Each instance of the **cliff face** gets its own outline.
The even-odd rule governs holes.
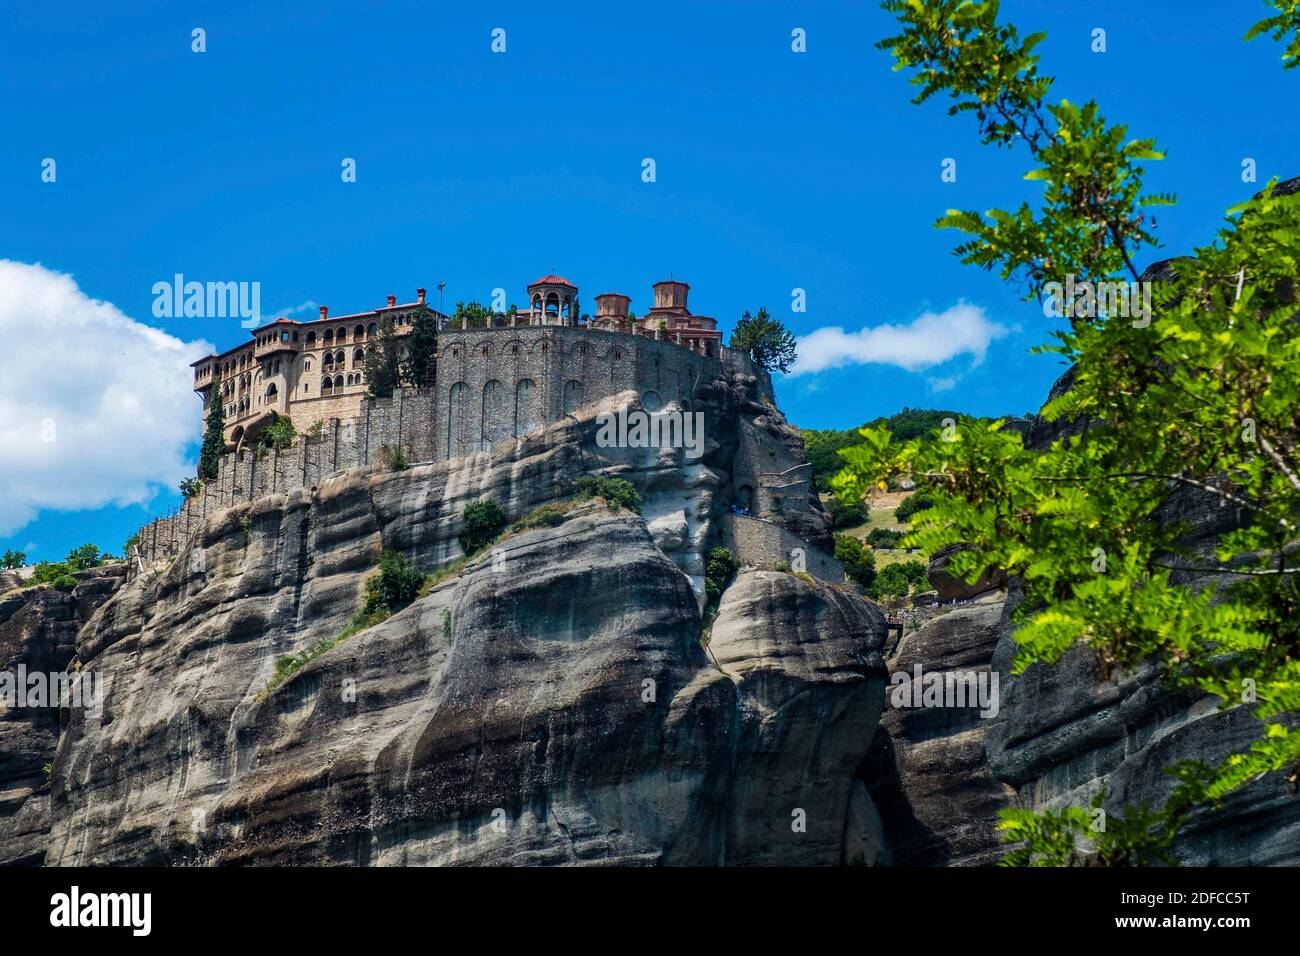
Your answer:
[[[21,588],[17,575],[4,575],[0,582],[0,670],[16,682],[19,675],[68,672],[76,651],[77,633],[97,608],[110,597],[122,581],[126,568],[119,565],[77,574],[77,586],[69,592],[49,587]],[[29,706],[0,709],[0,865],[40,863],[44,856],[50,824],[49,802],[50,788],[45,769],[54,759],[63,721],[71,711],[54,706]]]
[[[75,665],[98,673],[107,689],[101,714],[67,711],[46,792],[48,835],[33,837],[21,861],[51,864],[754,864],[833,864],[879,860],[883,837],[858,772],[877,724],[883,696],[883,617],[854,590],[758,567],[742,571],[723,595],[708,645],[701,643],[703,555],[732,482],[727,458],[751,423],[746,383],[720,383],[700,401],[712,414],[707,453],[685,462],[680,449],[605,449],[596,446],[595,408],[495,452],[399,471],[355,470],[214,514],[173,563],[156,563],[124,584],[76,633]],[[562,524],[510,534],[486,555],[398,614],[322,652],[274,690],[267,690],[277,658],[335,637],[346,627],[383,549],[398,549],[427,570],[460,556],[456,538],[466,502],[491,496],[515,519],[565,494],[578,474],[595,469],[628,477],[646,497],[644,518],[591,501],[569,512]]]

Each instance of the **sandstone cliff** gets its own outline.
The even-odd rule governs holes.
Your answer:
[[[174,561],[153,563],[42,645],[99,674],[107,689],[101,713],[70,709],[23,763],[24,787],[9,793],[14,818],[40,818],[18,839],[0,839],[0,860],[50,864],[832,864],[879,861],[884,837],[858,771],[878,723],[883,697],[883,616],[853,589],[773,570],[782,556],[750,561],[722,596],[706,647],[702,641],[703,563],[731,488],[730,455],[772,407],[753,398],[753,382],[719,381],[701,399],[711,424],[707,454],[692,462],[678,449],[606,449],[595,446],[594,408],[492,452],[403,470],[357,469],[213,514]],[[627,477],[643,492],[644,517],[591,502],[569,511],[561,524],[518,532],[395,616],[344,640],[268,691],[277,657],[305,651],[345,630],[382,550],[397,549],[428,571],[461,556],[456,541],[464,505],[482,496],[497,499],[512,520],[565,495],[578,475],[595,470]],[[48,783],[31,777],[34,761],[52,762]]]

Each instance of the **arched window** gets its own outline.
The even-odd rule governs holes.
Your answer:
[[[532,379],[520,379],[516,387],[514,423],[514,436],[521,437],[538,429],[543,424],[540,409],[540,395]]]
[[[265,395],[266,403],[273,403],[277,397],[277,389],[276,385],[273,381],[267,387]]]
[[[365,327],[359,323],[354,330],[354,341],[359,341],[363,339],[365,335]]]
[[[317,337],[315,331],[308,331],[305,342],[308,347],[314,347],[316,342]]]
[[[575,410],[582,404],[583,396],[583,387],[581,382],[577,380],[570,380],[565,383],[563,393],[563,409],[566,414],[572,413]]]
[[[322,358],[323,367],[327,369],[332,369],[334,363],[333,354],[327,351]]]
[[[452,385],[449,391],[446,457],[450,459],[464,455],[465,451],[464,420],[464,401],[466,386],[464,382],[457,382]]]
[[[344,367],[346,360],[346,354],[343,350],[339,350],[335,355],[335,363],[340,367]]]
[[[322,338],[322,342],[327,348],[333,345],[333,329],[328,329],[324,331]]]
[[[334,384],[336,389],[342,388],[344,383],[342,375],[336,375],[334,379]]]
[[[373,322],[368,325],[368,335],[372,336],[376,334],[377,327],[376,323]]]
[[[500,382],[495,380],[490,380],[484,384],[482,399],[482,408],[480,446],[481,450],[488,450],[511,435],[512,423],[508,415],[505,400],[505,391]]]
[[[363,364],[365,359],[365,350],[362,348],[355,348],[353,355],[353,364],[355,368]]]
[[[332,381],[328,375],[323,375],[321,383],[321,390],[322,394],[327,395],[331,394],[333,390]]]

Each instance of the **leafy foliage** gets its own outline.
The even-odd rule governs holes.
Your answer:
[[[868,534],[866,540],[868,545],[874,548],[885,549],[894,549],[898,548],[903,537],[903,532],[884,528],[873,528]]]
[[[426,576],[398,551],[386,550],[382,553],[378,573],[366,581],[362,611],[367,616],[383,610],[394,613],[409,605],[417,596]]]
[[[373,398],[389,398],[401,382],[402,364],[402,355],[394,321],[390,315],[385,315],[379,322],[376,332],[367,343],[365,353],[365,375],[369,393]]]
[[[492,324],[493,313],[489,307],[476,301],[472,301],[468,303],[458,301],[450,322],[452,328],[489,328]]]
[[[1049,279],[1072,273],[1078,281],[1103,279],[1124,269],[1137,279],[1130,250],[1156,243],[1142,208],[1173,203],[1170,196],[1141,196],[1143,161],[1163,159],[1151,139],[1128,139],[1126,127],[1107,124],[1094,101],[1080,106],[1065,101],[1044,107],[1053,80],[1039,75],[1035,48],[1046,36],[1038,32],[1022,39],[1014,25],[998,23],[999,2],[886,0],[881,7],[897,16],[904,32],[876,44],[895,56],[895,70],[912,69],[911,83],[922,88],[912,102],[920,103],[943,91],[950,98],[949,115],[974,111],[983,143],[1000,146],[1025,145],[1040,164],[1024,178],[1045,183],[1042,212],[1037,213],[1025,202],[1013,213],[995,208],[985,213],[950,210],[936,225],[965,231],[971,238],[955,249],[963,262],[999,271],[1004,280],[1019,276],[1029,281],[1029,298]]]
[[[908,496],[896,507],[894,512],[896,520],[900,522],[907,522],[916,514],[933,506],[934,502],[933,498],[922,490]]]
[[[480,499],[467,505],[464,510],[462,531],[458,538],[459,543],[465,555],[471,555],[488,545],[498,535],[505,523],[505,513],[493,499]]]
[[[261,449],[283,449],[292,446],[296,438],[297,433],[291,419],[272,410],[271,421],[263,428],[258,437],[258,444]]]
[[[191,477],[183,479],[179,484],[178,488],[182,496],[187,499],[195,497],[203,492],[203,484],[201,480],[197,478]]]
[[[1279,12],[1252,26],[1244,39],[1249,40],[1261,35],[1267,35],[1278,41],[1286,41],[1287,45],[1282,56],[1284,70],[1300,67],[1300,0],[1266,0],[1267,4]]]
[[[886,600],[906,597],[927,582],[928,563],[917,560],[910,560],[885,565],[877,570],[874,580],[866,589],[867,595],[877,600]]]
[[[25,566],[27,555],[23,552],[10,549],[4,552],[0,559],[0,569],[15,570]]]
[[[28,581],[31,585],[50,584],[57,588],[70,591],[77,583],[73,573],[77,569],[66,562],[57,562],[41,561],[36,564]]]
[[[582,475],[576,482],[576,496],[579,500],[598,497],[614,508],[623,508],[636,513],[641,513],[642,498],[631,483],[624,479],[592,475]]]
[[[1300,195],[1279,196],[1270,188],[1231,210],[1215,241],[1176,263],[1155,289],[1151,322],[1076,315],[1047,350],[1074,364],[1072,386],[1041,411],[1047,422],[1085,422],[1085,430],[1033,452],[1000,424],[963,419],[949,440],[898,440],[884,428],[861,429],[862,444],[839,452],[848,465],[833,483],[837,494],[860,496],[905,473],[922,483],[935,505],[915,516],[906,542],[932,552],[958,542],[972,546],[953,554],[948,570],[970,582],[989,564],[1021,578],[1026,596],[1016,616],[1017,674],[1035,662],[1051,662],[1080,641],[1094,653],[1099,678],[1150,659],[1172,684],[1211,694],[1225,707],[1246,707],[1260,722],[1260,738],[1213,767],[1194,760],[1167,768],[1181,783],[1160,811],[1129,807],[1096,843],[1093,861],[1111,865],[1168,861],[1168,848],[1188,813],[1276,770],[1300,777],[1300,588],[1295,544],[1300,510],[1300,305],[1295,278],[1300,255]],[[1039,280],[1072,272],[1079,281],[1134,272],[1131,255],[1153,242],[1143,215],[1142,160],[1159,158],[1149,140],[1125,140],[1122,127],[1107,127],[1093,105],[1041,108],[1051,83],[1037,75],[1036,36],[1021,41],[1013,28],[996,24],[997,3],[887,2],[905,31],[883,43],[923,89],[921,99],[945,89],[956,103],[950,112],[976,110],[984,142],[1022,144],[1040,165],[1029,176],[1046,184],[1041,211],[952,215],[939,225],[958,225],[976,237],[957,249],[966,261]],[[1004,813],[1006,836],[1025,844],[1008,857],[1010,863],[1072,863],[1084,818],[1078,808],[1048,814]],[[1188,551],[1182,526],[1161,510],[1171,494],[1200,495],[1233,512],[1237,528],[1221,536],[1210,558]],[[1295,4],[1287,0],[1270,26],[1251,31],[1296,29]],[[1193,587],[1172,585],[1175,572],[1215,583]]]
[[[844,535],[836,535],[834,539],[834,557],[842,563],[848,576],[867,589],[874,583],[877,572],[874,553],[869,548],[865,548],[859,539]]]
[[[436,374],[436,358],[438,338],[437,319],[431,312],[421,311],[412,324],[412,330],[407,341],[407,351],[402,368],[402,378],[417,388],[430,388],[435,384]]]
[[[770,315],[765,308],[760,307],[756,315],[745,312],[732,332],[729,343],[730,347],[747,353],[759,367],[769,371],[787,372],[796,359],[796,341],[794,335],[781,322]]]
[[[838,498],[832,498],[829,503],[828,509],[832,522],[832,526],[836,528],[846,528],[855,527],[866,521],[868,516],[866,506],[861,500],[842,500]]]
[[[1170,848],[1177,834],[1182,815],[1187,806],[1186,791],[1181,790],[1158,812],[1145,805],[1126,807],[1120,815],[1107,815],[1102,808],[1108,792],[1103,788],[1094,795],[1090,811],[1081,807],[1070,807],[1038,813],[1021,809],[1006,810],[998,826],[1006,842],[1013,844],[999,864],[1005,866],[1135,866],[1156,863],[1169,866],[1180,865]]]
[[[102,562],[102,557],[99,548],[92,544],[85,544],[71,550],[64,561],[71,569],[79,571],[99,566]]]
[[[812,466],[814,486],[823,491],[831,489],[830,480],[844,465],[837,451],[860,443],[859,428],[884,426],[899,440],[928,436],[946,419],[956,420],[959,412],[905,407],[899,413],[886,417],[880,417],[857,428],[820,430],[812,429],[801,430],[806,458]]]
[[[411,467],[409,459],[400,445],[395,446],[383,445],[380,450],[381,459],[387,468],[393,472],[407,470]]]
[[[738,562],[731,551],[724,547],[715,547],[708,551],[705,574],[705,588],[706,594],[711,602],[716,602],[734,577],[739,567]]]

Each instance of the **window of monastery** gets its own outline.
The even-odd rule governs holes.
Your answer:
[[[316,335],[315,331],[308,331],[306,338],[306,344],[310,346],[314,346],[316,342]]]
[[[354,328],[354,341],[360,341],[365,335],[365,331],[364,326],[359,324]]]

